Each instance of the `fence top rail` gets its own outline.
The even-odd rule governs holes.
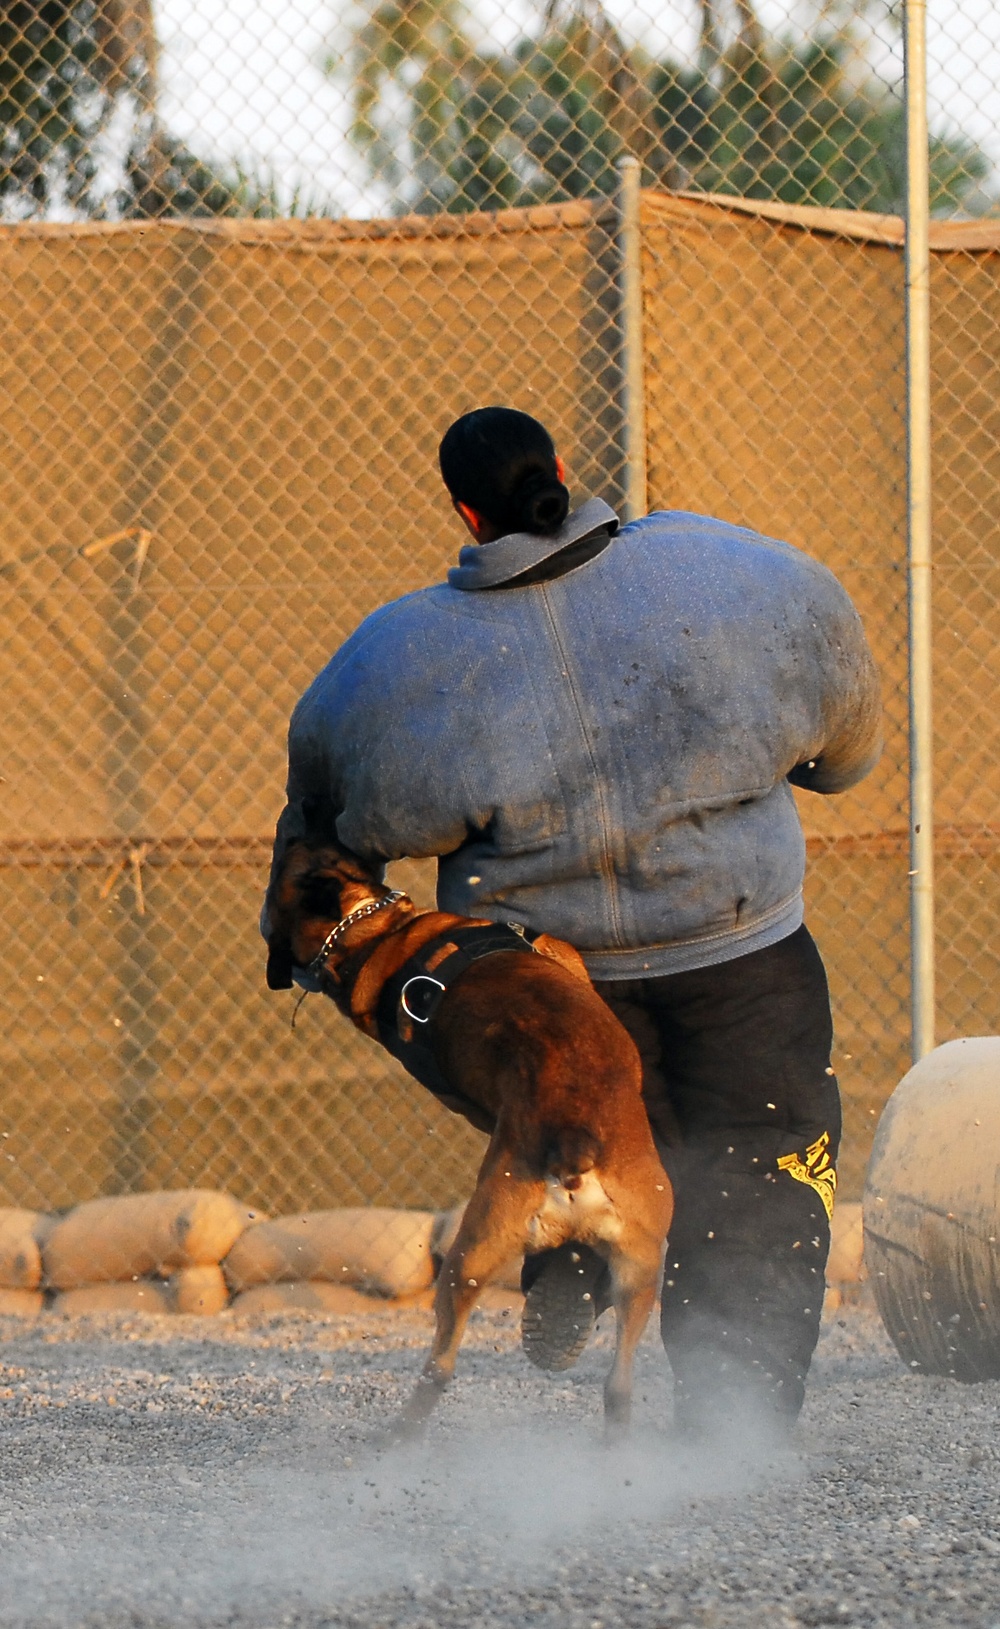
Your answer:
[[[250,245],[320,250],[344,241],[438,239],[579,229],[610,218],[614,207],[606,198],[461,214],[412,215],[380,219],[330,219],[162,218],[154,221],[24,222],[0,225],[0,243],[38,239],[139,238],[151,233],[159,237],[187,234]],[[845,209],[786,204],[731,195],[643,189],[643,217],[647,223],[687,222],[723,211],[813,233],[899,248],[904,244],[904,222],[901,216]],[[930,249],[937,252],[1000,252],[1000,219],[930,222]]]
[[[710,212],[727,211],[810,232],[901,248],[905,238],[905,226],[902,216],[864,211],[789,204],[741,197],[735,195],[688,192],[669,193],[651,190],[643,193],[643,214],[647,221],[689,220]],[[932,221],[930,225],[930,249],[939,252],[1000,252],[1000,219]]]
[[[320,248],[347,240],[389,240],[468,237],[584,228],[613,214],[613,205],[604,199],[457,214],[413,215],[379,219],[271,219],[172,217],[153,220],[66,222],[32,221],[0,225],[0,243],[26,239],[139,238],[149,234],[161,237],[188,233],[202,237],[285,248],[305,247]]]

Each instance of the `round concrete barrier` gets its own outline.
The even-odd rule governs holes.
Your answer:
[[[1000,1037],[950,1041],[924,1058],[902,1080],[889,1101],[877,1131],[866,1182],[863,1219],[866,1263],[882,1321],[902,1358],[913,1368],[970,1382],[1000,1377]]]

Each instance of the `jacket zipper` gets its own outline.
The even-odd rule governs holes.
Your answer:
[[[618,901],[617,882],[612,852],[611,824],[603,787],[589,733],[586,726],[581,700],[570,666],[546,582],[536,585],[540,590],[553,638],[576,713],[580,732],[591,766],[598,808],[600,832],[600,872],[608,888],[613,936],[617,948],[625,948]]]

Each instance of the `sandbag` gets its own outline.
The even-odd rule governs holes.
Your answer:
[[[171,1293],[168,1285],[160,1281],[147,1279],[129,1282],[97,1283],[63,1291],[55,1296],[52,1305],[53,1312],[68,1317],[109,1312],[142,1312],[158,1314],[170,1313],[173,1309]]]
[[[258,1223],[243,1234],[222,1264],[230,1288],[236,1293],[256,1285],[308,1281],[319,1281],[352,1287],[390,1298],[415,1294],[431,1285],[433,1278],[431,1243],[434,1213],[366,1207],[313,1212]]]
[[[431,1237],[431,1251],[436,1275],[441,1262],[453,1243],[465,1211],[465,1204],[436,1214]],[[490,1283],[499,1290],[520,1291],[523,1256],[517,1255],[504,1264]]]
[[[44,1304],[44,1296],[40,1290],[0,1287],[0,1316],[34,1317],[42,1311]]]
[[[841,1287],[860,1283],[865,1276],[864,1259],[863,1211],[861,1202],[838,1201],[835,1206],[831,1226],[831,1246],[826,1269],[826,1284]]]
[[[214,1315],[220,1312],[229,1304],[228,1288],[221,1267],[217,1265],[204,1265],[186,1268],[175,1274],[168,1281],[169,1297],[173,1310],[180,1314],[199,1315]]]
[[[76,1207],[55,1225],[41,1246],[45,1281],[55,1289],[70,1289],[95,1283],[124,1281],[156,1275],[165,1276],[191,1266],[218,1265],[256,1215],[226,1193],[204,1190],[147,1193],[91,1200]]]
[[[43,1226],[48,1219],[39,1213],[23,1209],[1,1208],[0,1213],[0,1289],[36,1290],[42,1281],[42,1266],[40,1239]]]
[[[235,1296],[231,1304],[232,1314],[241,1316],[262,1315],[293,1311],[299,1311],[348,1315],[369,1315],[376,1311],[386,1311],[388,1304],[349,1286],[319,1281],[289,1282],[261,1285],[243,1291]]]
[[[876,1132],[863,1201],[866,1261],[880,1315],[900,1355],[913,1368],[968,1381],[1000,1378],[1000,1191],[1000,1037],[958,1040],[939,1047],[915,1065],[893,1092]]]

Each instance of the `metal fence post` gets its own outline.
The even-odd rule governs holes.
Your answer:
[[[647,513],[647,464],[643,338],[642,250],[640,208],[641,165],[633,155],[619,160],[619,229],[622,365],[625,520],[632,520]]]
[[[909,671],[911,1002],[911,1042],[914,1062],[933,1048],[935,1031],[933,767],[931,571],[930,258],[926,30],[926,0],[905,0],[904,14],[907,156],[905,266],[906,322]]]

